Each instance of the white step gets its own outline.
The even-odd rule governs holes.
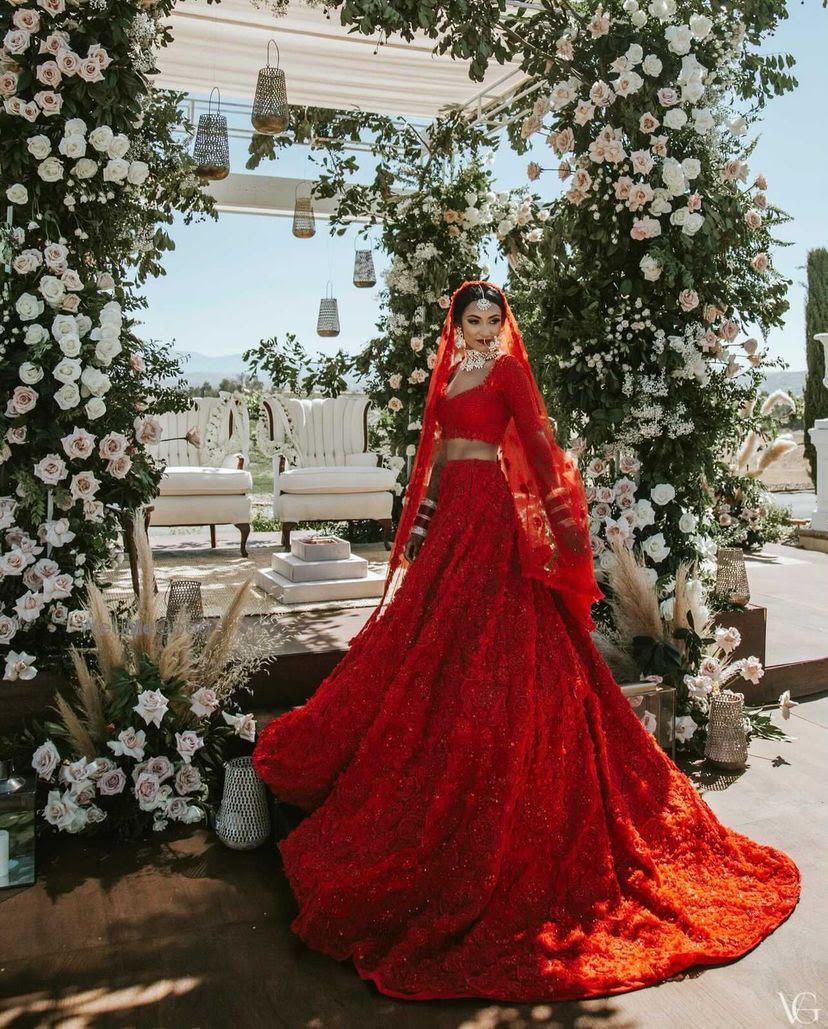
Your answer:
[[[311,582],[293,582],[274,570],[261,569],[256,572],[256,585],[279,601],[287,604],[381,597],[384,588],[385,574],[369,570],[366,576],[358,579],[350,579],[342,580],[330,579]]]
[[[367,576],[369,565],[366,559],[353,554],[343,559],[337,559],[314,561],[307,561],[290,552],[281,552],[272,554],[272,569],[293,582],[314,582],[322,580],[357,579]]]

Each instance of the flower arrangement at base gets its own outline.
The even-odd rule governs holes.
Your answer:
[[[257,619],[256,626],[241,633],[241,621],[250,581],[243,582],[210,633],[195,633],[185,610],[170,625],[157,618],[152,556],[144,528],[138,527],[134,535],[141,573],[141,585],[130,622],[120,627],[98,586],[88,582],[86,610],[94,645],[94,666],[89,654],[73,648],[71,656],[76,682],[73,700],[57,695],[57,720],[37,729],[32,765],[41,780],[50,785],[42,819],[57,831],[73,833],[107,830],[128,838],[165,829],[172,823],[201,823],[217,806],[224,758],[251,751],[256,735],[255,719],[240,707],[237,699],[251,675],[273,656],[278,633],[268,619]]]
[[[607,577],[615,636],[612,642],[635,664],[641,677],[668,684],[676,689],[675,737],[678,751],[698,758],[704,754],[711,698],[741,682],[757,685],[765,673],[758,657],[734,658],[742,636],[734,626],[715,626],[704,588],[686,561],[680,564],[676,572],[674,596],[669,606],[660,603],[657,589],[645,566],[622,541],[612,541],[610,546],[615,558]],[[747,737],[783,740],[792,739],[772,723],[765,705],[745,707],[744,714],[748,724]],[[787,693],[780,696],[778,706],[784,718],[788,718],[792,703]]]

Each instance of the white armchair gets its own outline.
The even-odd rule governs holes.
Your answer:
[[[246,545],[250,530],[252,477],[249,471],[249,418],[245,402],[226,393],[218,397],[194,398],[191,410],[162,414],[163,437],[160,443],[147,448],[156,459],[166,464],[158,495],[152,502],[149,524],[155,526],[210,525],[211,546],[216,547],[215,527],[219,524],[234,524],[241,531],[241,554],[247,556]],[[193,428],[198,431],[199,445],[189,442],[185,437]]]
[[[392,520],[393,490],[399,471],[380,466],[380,454],[368,451],[368,414],[370,399],[364,394],[345,393],[335,397],[298,397],[287,394],[264,395],[257,435],[258,448],[273,459],[274,495],[273,514],[282,523],[282,545],[290,547],[290,532],[301,522],[367,519],[378,521],[382,527],[385,546],[389,550]]]

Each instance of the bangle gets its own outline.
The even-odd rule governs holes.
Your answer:
[[[412,526],[411,533],[416,534],[424,536],[428,534],[425,529],[419,526]]]
[[[436,501],[430,498],[425,498],[421,501],[420,506],[427,506],[433,508],[437,507]]]

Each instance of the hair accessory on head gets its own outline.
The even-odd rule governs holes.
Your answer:
[[[480,298],[476,300],[476,304],[480,310],[485,311],[489,309],[492,305],[492,302],[486,297],[483,285],[479,285],[480,294]]]

